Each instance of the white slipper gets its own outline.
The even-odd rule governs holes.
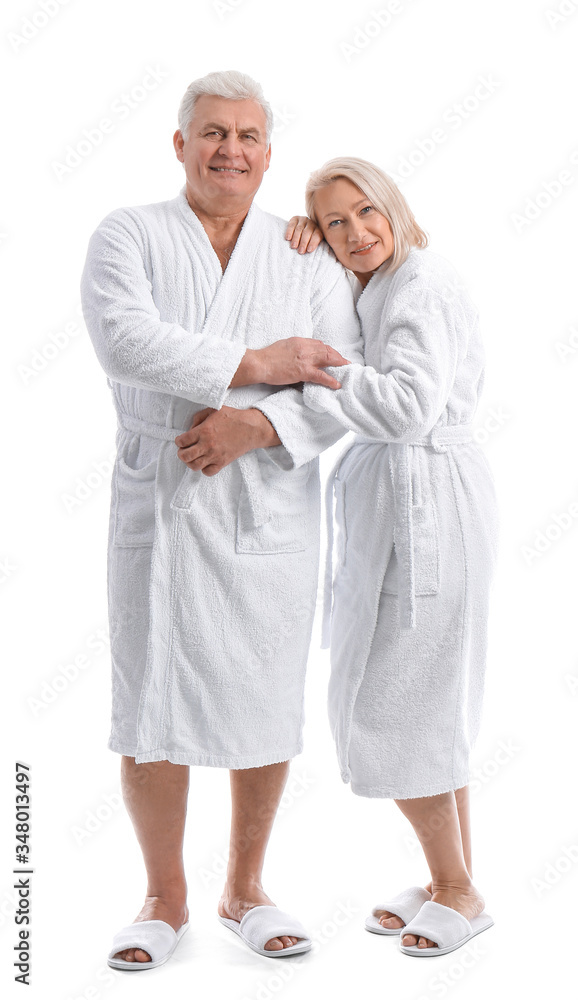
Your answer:
[[[153,919],[134,923],[123,928],[114,935],[113,944],[107,959],[108,965],[113,968],[134,971],[140,971],[155,968],[166,962],[172,955],[180,939],[189,927],[188,920],[176,933],[172,926],[163,920]],[[113,957],[119,952],[130,948],[139,948],[151,955],[151,961],[142,962],[137,960],[130,962],[123,959]]]
[[[485,911],[468,921],[464,916],[454,909],[430,900],[424,903],[417,916],[408,923],[403,930],[403,935],[408,934],[424,937],[436,943],[438,947],[419,948],[417,945],[405,946],[400,942],[400,950],[405,954],[423,957],[431,957],[443,955],[453,951],[467,943],[470,939],[493,925],[494,921]]]
[[[389,901],[375,906],[371,914],[365,921],[365,928],[372,933],[387,935],[399,935],[403,928],[385,928],[379,923],[379,919],[376,915],[377,911],[385,910],[399,917],[406,924],[417,915],[424,903],[431,899],[431,894],[423,887],[410,887],[400,893]]]
[[[275,906],[269,905],[258,905],[250,909],[243,917],[240,922],[226,917],[218,916],[219,921],[238,935],[249,948],[261,955],[275,958],[309,951],[312,946],[311,940],[302,924],[295,918]],[[296,944],[276,951],[267,950],[263,947],[270,939],[280,936],[289,936],[301,938]]]

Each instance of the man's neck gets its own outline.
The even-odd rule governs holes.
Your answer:
[[[187,186],[186,195],[189,205],[201,222],[211,242],[215,248],[225,243],[229,244],[236,241],[251,205],[251,201],[247,202],[240,206],[231,206],[229,210],[223,210],[223,203],[213,206],[209,203],[201,201],[191,193]]]

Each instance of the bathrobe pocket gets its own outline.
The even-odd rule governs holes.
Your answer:
[[[120,546],[139,547],[153,545],[155,523],[155,483],[157,468],[157,457],[140,467],[136,467],[132,464],[133,450],[132,446],[124,453],[119,453],[116,460],[111,486],[114,509],[114,523],[113,544]]]
[[[414,505],[412,511],[413,529],[415,595],[438,594],[440,587],[440,563],[438,521],[433,501],[429,500],[421,504]],[[399,569],[395,551],[395,540],[381,589],[383,593],[397,595],[399,581],[398,577]]]
[[[280,470],[273,462],[260,462],[259,467],[261,482],[260,488],[267,519],[263,523],[255,524],[253,511],[245,481],[243,481],[240,492],[237,514],[236,539],[235,552],[260,554],[304,551],[310,541],[311,529],[307,515],[310,508],[308,486],[311,470],[311,463],[289,471]]]

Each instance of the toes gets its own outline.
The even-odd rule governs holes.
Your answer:
[[[119,958],[128,962],[133,962],[137,961],[146,962],[151,961],[150,955],[142,949],[136,948],[132,948],[127,950],[115,953],[114,957]]]
[[[418,942],[418,938],[414,935],[410,934],[406,934],[402,936],[402,942],[405,947],[410,947],[415,946]]]
[[[271,950],[278,951],[296,944],[299,939],[295,937],[287,936],[280,936],[282,937],[273,938],[265,944],[265,950]]]
[[[265,945],[265,950],[270,950],[275,951],[282,950],[283,944],[280,938],[276,937],[277,938],[270,939]]]
[[[379,923],[384,927],[390,929],[400,928],[404,926],[403,920],[399,917],[395,915],[385,915],[379,918]]]

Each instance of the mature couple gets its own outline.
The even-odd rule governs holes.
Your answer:
[[[108,592],[112,660],[112,727],[108,747],[121,755],[122,792],[143,854],[148,880],[144,905],[133,923],[115,934],[108,961],[115,968],[143,971],[167,961],[189,924],[182,850],[191,763],[230,769],[232,818],[227,879],[218,908],[219,919],[255,951],[272,958],[307,951],[312,943],[303,924],[274,905],[260,885],[266,847],[293,756],[302,751],[303,691],[318,577],[320,494],[318,455],[352,429],[357,435],[327,480],[328,526],[324,634],[331,646],[330,717],[343,779],[358,795],[393,798],[410,821],[423,847],[432,879],[426,888],[411,887],[373,908],[365,927],[379,934],[397,934],[404,953],[431,957],[452,950],[493,923],[472,880],[467,782],[470,751],[479,728],[485,664],[488,593],[495,563],[497,522],[493,480],[470,427],[483,381],[483,357],[476,311],[451,264],[431,251],[400,191],[380,169],[360,159],[333,160],[311,176],[306,193],[308,217],[285,222],[260,210],[253,200],[269,164],[273,115],[258,83],[234,70],[210,74],[187,87],[173,142],[187,181],[174,200],[112,211],[90,238],[81,287],[85,320],[99,361],[107,375],[119,421],[109,529]],[[334,495],[338,533],[336,570],[331,561]]]

